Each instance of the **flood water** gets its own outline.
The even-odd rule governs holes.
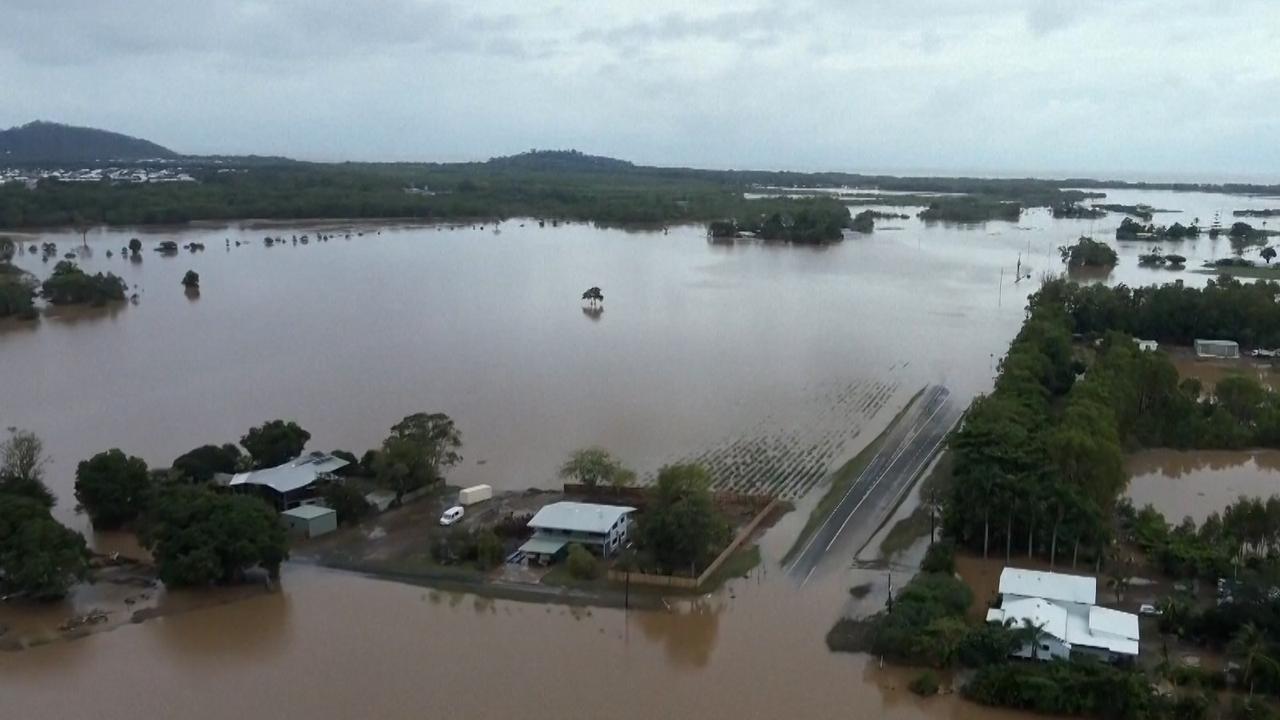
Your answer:
[[[1267,449],[1235,451],[1184,451],[1159,449],[1143,451],[1130,456],[1126,462],[1130,477],[1127,495],[1138,509],[1149,503],[1172,523],[1179,523],[1185,516],[1201,523],[1211,512],[1221,513],[1226,506],[1242,496],[1265,498],[1280,494],[1280,450]]]
[[[200,443],[234,441],[250,426],[274,417],[295,419],[313,434],[311,448],[361,451],[375,445],[401,416],[421,410],[450,413],[463,433],[465,459],[449,480],[511,488],[554,484],[556,468],[574,447],[602,444],[644,475],[673,460],[702,457],[728,473],[744,472],[757,445],[805,472],[763,471],[752,482],[799,494],[820,484],[812,476],[859,451],[924,383],[944,383],[960,404],[987,388],[1041,273],[1061,269],[1055,249],[1087,231],[1108,236],[1121,219],[1059,222],[1036,210],[1019,222],[963,227],[886,220],[876,233],[820,249],[754,243],[710,244],[698,226],[639,232],[507,221],[500,228],[313,223],[90,232],[87,252],[70,232],[23,237],[24,244],[55,240],[90,272],[111,269],[137,288],[139,303],[107,310],[55,313],[32,326],[0,326],[0,362],[5,370],[0,425],[29,428],[44,437],[52,458],[47,481],[59,497],[58,519],[87,530],[71,498],[76,461],[117,445],[159,466]],[[0,691],[7,717],[140,717],[513,717],[1004,717],[949,697],[920,702],[903,689],[911,674],[877,670],[867,657],[828,654],[821,638],[849,597],[850,578],[835,572],[798,590],[777,566],[804,518],[788,517],[764,538],[764,566],[716,594],[656,614],[497,602],[298,567],[287,568],[281,593],[125,626],[89,638],[0,655]],[[1269,203],[1250,199],[1150,193],[1137,200],[1161,207],[1222,204],[1226,210]],[[1122,247],[1122,265],[1105,281],[1155,282],[1171,274],[1138,268]],[[202,253],[162,257],[151,248],[167,239],[206,243]],[[604,312],[586,312],[578,296],[593,284],[605,291]],[[136,234],[146,246],[139,264],[119,258],[118,249]],[[189,268],[201,275],[201,297],[186,298],[178,281]],[[305,234],[311,244],[263,247],[262,237]],[[43,277],[51,268],[24,254],[17,263]],[[93,539],[100,548],[128,545],[114,536]],[[1215,253],[1205,240],[1203,250],[1179,249],[1193,258]],[[1033,280],[1013,282],[1018,260]],[[317,244],[317,229],[338,237]]]

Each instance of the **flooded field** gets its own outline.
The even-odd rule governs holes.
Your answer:
[[[558,465],[574,447],[603,444],[645,477],[666,462],[695,459],[713,467],[723,488],[780,493],[807,509],[828,470],[855,455],[927,383],[944,385],[960,407],[988,386],[1041,273],[1061,269],[1056,248],[1089,231],[1108,237],[1120,220],[1060,221],[1034,210],[1019,222],[963,227],[886,220],[878,232],[824,248],[708,242],[699,226],[637,232],[507,221],[500,228],[308,223],[89,232],[86,248],[73,232],[24,236],[24,244],[55,241],[90,270],[120,273],[139,296],[139,303],[105,310],[54,313],[34,325],[0,326],[0,358],[6,371],[0,425],[30,428],[47,440],[59,519],[86,530],[71,495],[75,462],[116,445],[159,465],[202,443],[235,441],[251,425],[276,417],[295,419],[313,434],[311,448],[364,451],[404,415],[422,410],[447,412],[463,431],[465,461],[449,475],[455,483],[487,482],[500,489],[555,485]],[[848,602],[851,585],[884,582],[881,570],[832,571],[798,590],[777,565],[806,519],[795,512],[762,538],[764,565],[716,594],[653,614],[493,601],[290,566],[281,592],[121,627],[76,641],[0,655],[0,697],[13,717],[75,717],[89,701],[102,717],[469,717],[777,717],[998,718],[1006,715],[944,697],[921,702],[904,690],[910,674],[877,670],[871,658],[827,654],[822,635]],[[1135,200],[1205,215],[1268,201],[1144,192]],[[1121,247],[1122,264],[1104,281],[1140,284],[1180,277],[1201,284],[1207,277],[1140,269],[1133,260],[1144,248]],[[207,251],[164,258],[151,248],[167,240],[205,243]],[[117,252],[134,234],[145,242],[142,262],[124,261]],[[178,281],[189,268],[201,274],[201,295],[188,299]],[[583,307],[578,297],[593,284],[605,291],[603,311]],[[1178,248],[1195,259],[1219,253],[1207,239]],[[262,238],[307,233],[312,242],[265,247]],[[16,262],[43,277],[51,268],[26,253]],[[128,539],[101,535],[97,547],[129,550]],[[1018,262],[1034,279],[1012,282]],[[318,229],[335,237],[317,244]]]
[[[1184,451],[1159,449],[1143,451],[1130,456],[1127,463],[1130,479],[1127,495],[1138,509],[1149,503],[1175,524],[1185,517],[1190,517],[1198,523],[1213,512],[1221,513],[1225,506],[1242,496],[1267,498],[1272,495],[1280,495],[1280,450],[1214,451],[1210,450]]]

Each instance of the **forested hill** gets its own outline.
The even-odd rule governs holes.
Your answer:
[[[527,152],[509,156],[495,157],[484,163],[491,168],[508,168],[525,170],[548,171],[625,171],[634,170],[636,166],[631,162],[604,156],[591,155],[575,150],[532,150]]]
[[[39,163],[73,164],[112,160],[138,160],[179,157],[177,153],[155,143],[113,132],[91,128],[71,126],[44,121],[36,121],[0,132],[0,164]]]

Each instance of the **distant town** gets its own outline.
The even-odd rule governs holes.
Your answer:
[[[68,169],[64,168],[0,168],[0,184],[11,183],[21,183],[34,190],[40,180],[53,180],[70,183],[97,183],[101,182],[138,184],[155,183],[196,182],[195,178],[181,168],[161,168],[150,166],[163,160],[148,161],[148,166],[116,166],[97,168]]]

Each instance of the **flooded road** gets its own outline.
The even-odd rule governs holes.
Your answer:
[[[501,489],[551,485],[567,452],[590,443],[607,447],[644,475],[673,460],[702,457],[728,475],[751,476],[754,488],[794,492],[808,508],[823,471],[856,454],[927,383],[946,385],[959,407],[988,386],[1038,280],[1013,283],[1015,265],[1035,276],[1060,269],[1056,248],[1089,230],[1110,235],[1121,216],[1099,221],[1057,221],[1035,210],[1019,222],[960,228],[900,219],[826,249],[707,241],[700,226],[636,232],[509,221],[495,228],[311,224],[90,232],[87,251],[71,233],[23,237],[24,244],[55,240],[89,271],[112,270],[137,288],[139,304],[98,311],[60,312],[33,326],[0,326],[0,358],[6,371],[0,425],[32,428],[48,443],[58,519],[85,530],[71,495],[75,462],[116,445],[159,466],[201,443],[234,441],[252,425],[277,417],[296,419],[313,434],[312,449],[362,451],[377,444],[399,417],[420,410],[449,412],[463,433],[465,462],[449,474],[453,483],[487,482]],[[849,599],[850,572],[821,575],[799,592],[777,566],[805,519],[794,512],[763,538],[765,565],[718,593],[653,614],[483,600],[293,566],[286,568],[282,592],[128,625],[87,638],[0,655],[0,692],[6,717],[181,717],[681,717],[732,718],[777,717],[1000,718],[1008,715],[943,697],[922,702],[905,691],[910,672],[877,670],[873,659],[827,653],[822,636]],[[1170,274],[1137,268],[1124,247],[1121,266],[1105,281],[1154,282]],[[151,248],[166,239],[206,244],[205,252],[163,258]],[[134,234],[145,242],[141,263],[110,257]],[[604,312],[585,312],[578,297],[593,284],[604,290]],[[188,268],[201,273],[202,295],[189,300],[178,282]],[[307,233],[311,243],[264,248],[262,238]],[[759,468],[749,465],[756,445],[782,461]],[[99,549],[131,549],[127,537],[95,537]],[[17,263],[43,277],[51,268],[23,254]],[[1150,205],[1180,207],[1171,200],[1142,195]],[[317,229],[336,237],[316,244]]]
[[[1127,495],[1138,509],[1149,503],[1163,514],[1169,522],[1176,524],[1187,516],[1200,523],[1212,512],[1221,513],[1226,506],[1242,496],[1266,498],[1280,494],[1280,450],[1216,451],[1212,450],[1188,451],[1159,449],[1142,451],[1128,457],[1127,463],[1130,479]]]

